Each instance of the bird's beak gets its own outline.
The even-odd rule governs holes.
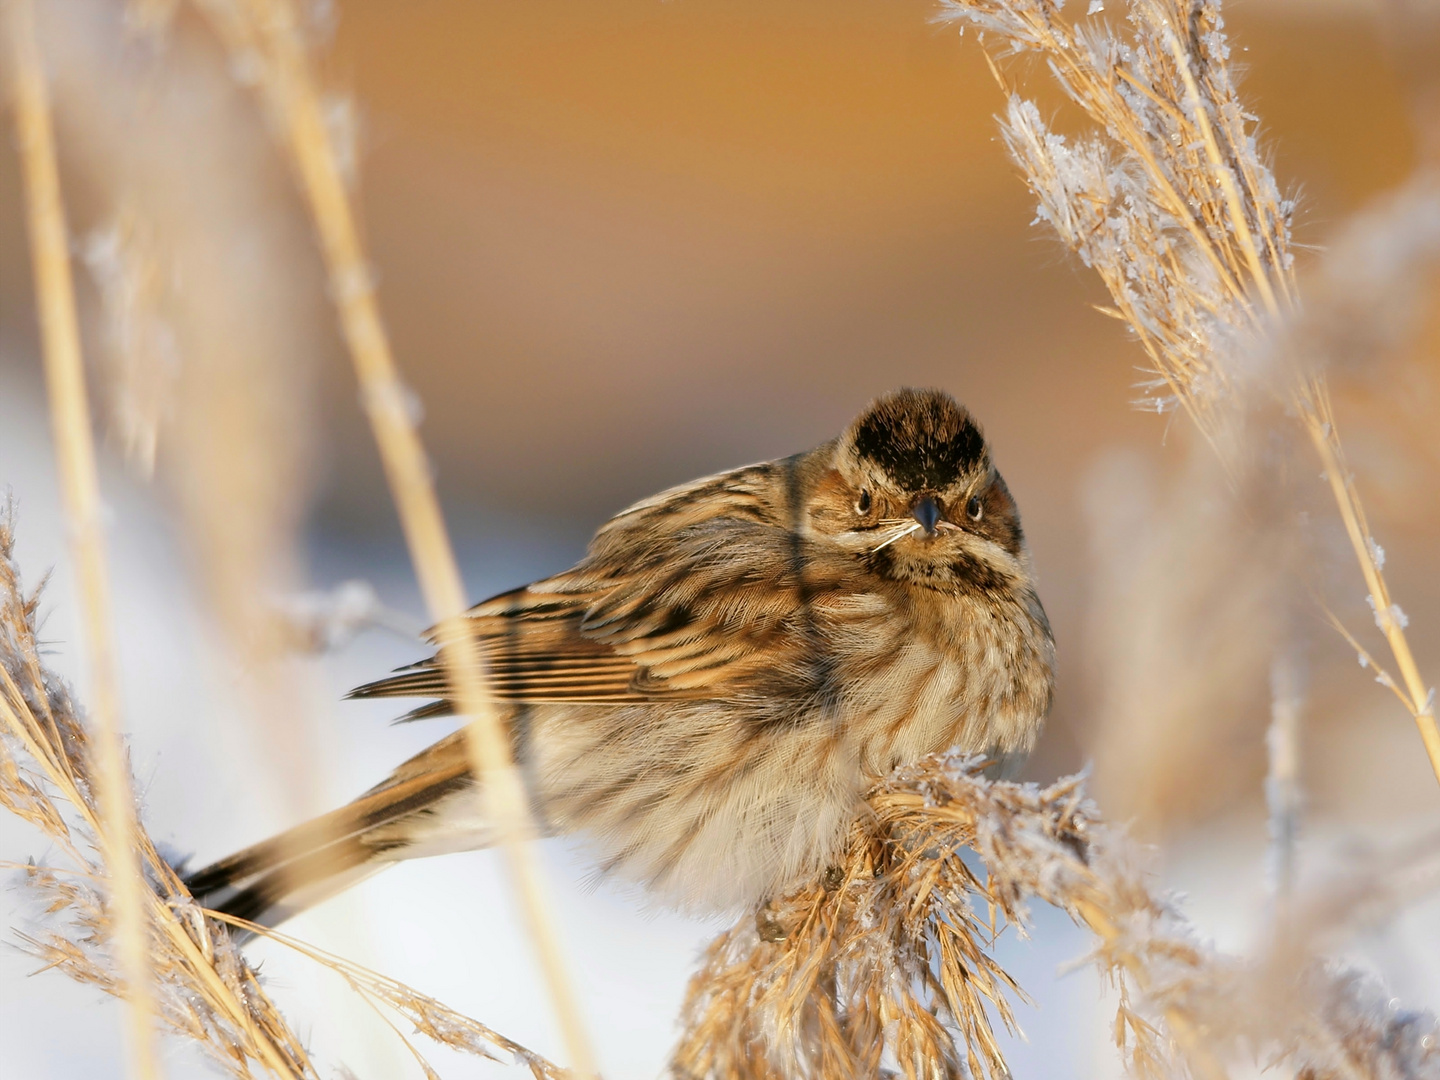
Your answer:
[[[940,510],[936,501],[932,496],[926,495],[919,499],[912,508],[912,514],[928,535],[933,535],[936,531],[936,526],[940,516]]]

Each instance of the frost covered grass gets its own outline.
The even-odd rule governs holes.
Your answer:
[[[1245,466],[1247,417],[1262,396],[1277,400],[1298,426],[1318,457],[1364,579],[1371,608],[1400,677],[1378,670],[1416,722],[1433,770],[1440,780],[1440,742],[1431,689],[1420,673],[1405,633],[1407,620],[1385,581],[1382,550],[1371,535],[1333,415],[1326,368],[1334,348],[1384,332],[1421,286],[1415,270],[1436,260],[1433,220],[1437,196],[1435,177],[1422,174],[1399,199],[1388,230],[1380,222],[1353,240],[1360,258],[1339,264],[1330,277],[1350,280],[1352,299],[1335,310],[1326,295],[1312,309],[1302,301],[1290,235],[1295,203],[1283,197],[1255,132],[1259,123],[1238,97],[1218,1],[1134,0],[1126,8],[1124,33],[1095,17],[1071,22],[1055,0],[943,0],[940,20],[980,30],[995,55],[1036,54],[1089,128],[1070,138],[1051,131],[1034,100],[1009,87],[999,67],[994,68],[1008,97],[1001,134],[1036,199],[1038,217],[1101,279],[1113,299],[1108,313],[1124,321],[1149,358],[1153,374],[1144,403],[1160,412],[1179,407],[1191,417],[1233,471]]]
[[[1131,1075],[1139,1077],[1222,1077],[1244,1062],[1282,1066],[1305,1078],[1440,1076],[1436,1018],[1392,1009],[1381,989],[1357,973],[1309,954],[1311,935],[1283,938],[1272,954],[1246,960],[1216,953],[1155,884],[1153,854],[1101,819],[1077,776],[1043,787],[984,779],[982,760],[951,755],[899,770],[869,793],[871,815],[854,826],[845,862],[812,886],[775,901],[713,942],[689,990],[675,1068],[680,1077],[1009,1077],[990,1015],[1012,1031],[1017,1024],[1011,1001],[1025,996],[989,954],[994,938],[1008,926],[1024,932],[1032,902],[1053,904],[1093,931],[1096,942],[1089,959],[1119,994],[1114,1033]]]
[[[13,518],[8,508],[0,537],[0,805],[40,829],[61,857],[56,866],[26,866],[27,880],[45,899],[52,930],[26,939],[26,945],[46,964],[115,995],[130,997],[125,975],[116,965],[115,866],[112,847],[100,843],[106,826],[95,789],[93,740],[66,685],[43,666],[35,634],[39,594],[25,595],[13,557]],[[268,998],[253,971],[225,933],[195,906],[138,821],[129,836],[131,858],[143,876],[138,928],[156,1012],[172,1030],[196,1041],[237,1076],[249,1076],[252,1063],[280,1076],[314,1075],[305,1050]]]

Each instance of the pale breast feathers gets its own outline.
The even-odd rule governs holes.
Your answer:
[[[855,604],[856,561],[832,546],[799,537],[789,526],[781,465],[762,465],[710,477],[649,499],[619,514],[594,537],[588,555],[574,569],[483,602],[470,611],[471,625],[485,659],[493,693],[503,701],[621,703],[662,699],[739,698],[763,691],[775,680],[823,680],[823,658],[833,644],[835,619],[878,614],[877,603]],[[444,698],[449,691],[433,658],[355,690],[355,697],[412,696]],[[451,706],[442,700],[412,711],[407,720],[447,714]]]

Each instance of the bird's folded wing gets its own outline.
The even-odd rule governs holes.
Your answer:
[[[716,518],[680,528],[668,535],[663,558],[628,560],[614,548],[566,573],[483,602],[469,612],[470,623],[496,698],[513,701],[619,703],[672,698],[724,698],[750,692],[758,679],[806,668],[809,653],[825,648],[818,630],[846,588],[854,589],[855,564],[841,553],[799,538],[786,529],[753,521]],[[434,657],[353,692],[354,697],[401,696],[447,697],[449,687]],[[417,710],[411,717],[442,715],[449,707],[440,703]]]

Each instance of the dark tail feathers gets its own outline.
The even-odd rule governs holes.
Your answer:
[[[399,768],[388,780],[347,805],[182,877],[185,885],[198,903],[223,914],[271,927],[402,858],[403,840],[394,839],[395,830],[382,828],[418,812],[469,783],[469,772],[462,754],[435,754],[439,744]]]

